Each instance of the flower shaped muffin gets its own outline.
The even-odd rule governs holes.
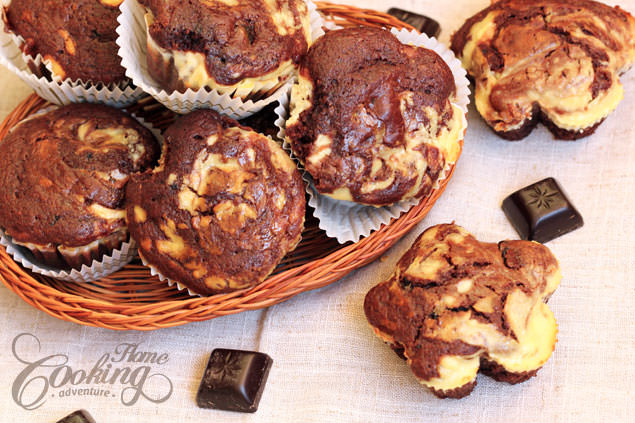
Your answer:
[[[635,19],[628,13],[618,7],[613,8],[598,2],[587,0],[501,0],[473,16],[452,36],[452,48],[476,83],[475,101],[477,109],[488,124],[499,136],[509,140],[517,140],[526,137],[539,121],[543,122],[557,139],[577,139],[593,133],[597,127],[617,106],[623,97],[623,88],[618,77],[635,62]]]
[[[148,71],[164,90],[185,92],[189,88],[196,90],[205,87],[248,100],[267,96],[285,83],[296,70],[301,57],[305,54],[311,41],[308,9],[304,0],[198,0],[183,2],[176,0],[139,0],[146,8],[148,60]]]
[[[272,140],[210,110],[194,112],[180,118],[166,130],[162,164],[156,169],[133,179],[127,189],[127,215],[131,234],[139,245],[139,253],[146,262],[164,276],[185,285],[193,292],[204,295],[231,291],[256,285],[267,277],[286,254],[294,249],[300,240],[305,214],[304,186],[299,172],[289,156]]]
[[[24,44],[20,46],[24,53],[33,57],[41,54],[45,62],[49,64],[53,75],[63,79],[69,78],[73,81],[78,81],[109,84],[125,81],[125,71],[121,65],[115,41],[117,37],[115,30],[118,24],[119,6],[122,0],[12,0],[4,12],[8,29],[24,39]]]
[[[451,70],[441,57],[431,50],[402,44],[390,31],[366,27],[329,31],[314,43],[301,64],[298,83],[292,89],[289,118],[286,123],[287,140],[310,174],[318,192],[336,199],[377,206],[389,205],[406,199],[423,197],[431,190],[446,164],[456,161],[460,152],[460,144],[465,128],[464,115],[460,107],[452,104],[456,99],[456,87]]]
[[[556,343],[557,323],[546,302],[559,284],[561,277],[557,260],[545,246],[531,241],[502,241],[497,244],[480,242],[458,225],[443,224],[427,229],[399,261],[395,272],[390,278],[371,289],[365,299],[364,307],[367,318],[376,333],[406,359],[416,377],[439,397],[459,398],[468,395],[475,388],[478,369],[498,380],[513,383],[522,382],[535,375],[550,357]]]

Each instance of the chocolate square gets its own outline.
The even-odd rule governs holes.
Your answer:
[[[511,194],[502,202],[502,209],[522,239],[533,240],[544,243],[580,227],[583,226],[583,219],[564,194],[554,178],[546,178]]]
[[[58,421],[57,423],[95,423],[94,419],[90,415],[87,411],[83,410],[78,410],[65,417]]]
[[[412,26],[420,32],[424,33],[430,37],[437,37],[440,32],[440,26],[438,22],[428,17],[397,8],[392,8],[388,10],[388,14],[389,14],[406,23]]]
[[[274,125],[278,117],[274,110],[278,106],[278,102],[273,102],[258,112],[246,118],[239,120],[239,124],[249,127],[255,131],[277,140],[278,128]]]
[[[257,352],[226,349],[215,349],[211,355],[197,394],[197,403],[199,407],[252,413],[256,411],[273,361],[267,354]]]

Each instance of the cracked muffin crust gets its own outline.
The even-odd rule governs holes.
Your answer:
[[[5,10],[5,19],[7,23],[7,29],[24,38],[25,42],[21,47],[24,53],[33,57],[41,54],[44,60],[50,63],[53,75],[65,79],[108,84],[125,81],[125,71],[121,65],[116,42],[117,18],[119,14],[119,6],[122,0],[13,0]]]
[[[253,286],[264,280],[286,254],[294,249],[300,240],[305,214],[304,186],[299,172],[289,156],[272,140],[210,110],[200,110],[181,117],[165,131],[164,151],[159,168],[134,178],[127,187],[127,217],[132,236],[139,243],[139,253],[149,265],[166,277],[183,284],[199,295],[209,295]]]
[[[402,44],[390,31],[365,27],[331,31],[319,38],[310,48],[300,67],[299,80],[292,89],[289,118],[286,123],[286,138],[312,177],[318,191],[333,198],[376,206],[389,205],[405,199],[422,197],[429,193],[446,165],[457,160],[465,125],[462,109],[452,103],[456,98],[456,89],[452,72],[440,56],[431,50]]]
[[[28,247],[38,259],[54,266],[80,268],[81,264],[88,263],[101,251],[113,249],[127,237],[124,206],[124,188],[131,174],[153,167],[159,154],[159,146],[150,131],[128,115],[116,109],[97,104],[71,104],[25,120],[13,128],[0,143],[0,206],[0,226],[18,244]],[[86,250],[78,257],[78,250]]]
[[[561,277],[557,260],[545,246],[531,241],[502,241],[497,244],[480,242],[462,228],[453,224],[443,224],[426,229],[400,260],[394,273],[388,280],[372,288],[366,296],[364,304],[365,313],[376,334],[406,359],[417,379],[439,397],[459,398],[468,395],[476,384],[476,377],[479,370],[499,381],[518,383],[532,377],[549,358],[555,346],[557,331],[556,321],[546,302],[559,284]]]
[[[597,127],[617,106],[623,97],[623,88],[618,77],[635,62],[635,19],[628,13],[618,7],[612,7],[590,0],[501,0],[472,17],[453,35],[451,47],[476,83],[475,104],[482,117],[499,136],[509,140],[517,140],[526,137],[539,121],[543,122],[557,139],[577,139],[593,133]]]
[[[205,87],[246,99],[264,97],[284,84],[294,73],[301,58],[306,52],[311,41],[308,9],[304,0],[193,0],[186,2],[174,0],[139,0],[146,9],[148,59],[148,70],[164,90],[185,92],[189,88],[196,90]]]

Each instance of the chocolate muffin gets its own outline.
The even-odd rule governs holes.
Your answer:
[[[305,0],[281,0],[274,2],[267,0],[212,0],[185,2],[174,0],[139,0],[146,8],[148,71],[161,87],[169,92],[176,91],[185,92],[189,87],[193,90],[207,88],[245,99],[255,99],[271,93],[284,84],[294,73],[301,57],[306,53],[310,41],[309,15]]]
[[[182,117],[166,130],[162,164],[155,170],[133,178],[127,189],[127,217],[132,236],[139,244],[139,253],[148,264],[166,277],[183,284],[193,292],[204,295],[227,292],[256,285],[267,277],[283,257],[298,245],[303,227],[305,211],[304,187],[299,172],[287,154],[272,140],[210,110],[201,110]]]
[[[40,262],[61,268],[79,268],[120,245],[127,237],[125,214],[123,208],[124,188],[131,174],[153,166],[159,154],[159,147],[152,134],[135,120],[117,109],[95,104],[72,104],[25,120],[12,129],[0,143],[0,227],[18,244],[29,248]]]
[[[116,30],[121,0],[12,0],[5,11],[6,28],[24,39],[24,43],[20,47],[25,54],[34,57],[40,54],[49,67],[53,75],[59,78],[106,84],[119,83],[125,80],[125,71],[120,63],[120,59],[117,53],[118,47],[115,42],[117,38]]]
[[[292,89],[289,119],[286,124],[286,137],[294,152],[311,175],[317,191],[333,198],[376,206],[389,205],[405,199],[422,197],[429,193],[446,165],[456,161],[460,153],[460,143],[466,126],[463,111],[453,103],[456,97],[456,88],[451,70],[441,57],[431,50],[402,44],[394,35],[385,30],[365,27],[329,31],[313,44],[301,64],[298,83]]]
[[[371,289],[365,299],[364,308],[367,318],[377,335],[392,346],[407,361],[416,377],[438,397],[460,398],[469,394],[476,384],[478,369],[497,380],[515,384],[529,379],[545,364],[555,347],[557,332],[556,321],[546,302],[561,280],[558,262],[546,246],[530,241],[502,241],[497,244],[480,242],[462,228],[452,224],[442,224],[427,229],[400,260],[394,273],[390,278]]]
[[[500,136],[509,140],[519,140],[528,135],[540,120],[558,139],[573,140],[592,134],[598,126],[617,106],[623,97],[623,88],[618,77],[635,62],[635,20],[630,14],[619,8],[588,0],[501,0],[472,17],[453,35],[451,47],[474,80],[476,85],[475,102],[479,112],[491,128]]]

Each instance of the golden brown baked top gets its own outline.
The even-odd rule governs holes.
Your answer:
[[[149,34],[160,47],[175,51],[199,53],[204,54],[207,73],[218,83],[224,85],[233,85],[246,78],[260,76],[276,70],[284,61],[291,61],[297,64],[309,46],[305,31],[308,13],[304,0],[195,0],[184,2],[177,0],[140,0],[152,14]],[[190,67],[193,59],[185,56],[181,67]],[[170,86],[176,85],[177,81],[168,81]]]
[[[557,326],[553,315],[545,303],[557,287],[561,278],[557,261],[545,246],[531,241],[502,241],[497,244],[480,242],[458,225],[443,224],[426,229],[399,261],[395,272],[390,278],[371,289],[366,297],[364,307],[366,315],[378,336],[402,351],[416,377],[437,395],[459,397],[469,394],[475,383],[475,378],[481,361],[489,368],[498,368],[500,379],[517,382],[533,375],[550,357],[556,341]]]
[[[288,251],[293,250],[300,239],[305,213],[304,187],[299,172],[287,154],[272,140],[210,110],[194,112],[180,118],[164,132],[166,141],[161,167],[134,178],[127,187],[127,213],[130,232],[139,245],[139,250],[144,259],[166,277],[184,284],[191,290],[202,295],[230,291],[255,285],[266,278]]]
[[[476,83],[475,103],[479,112],[494,130],[511,139],[517,139],[527,134],[529,130],[523,131],[525,125],[542,112],[542,120],[556,127],[551,131],[559,135],[558,128],[568,131],[581,131],[598,123],[616,108],[623,95],[623,89],[618,78],[635,60],[635,20],[630,14],[619,8],[588,0],[501,0],[468,19],[452,38],[452,48]],[[515,137],[514,131],[521,131]]]
[[[336,198],[374,205],[386,205],[408,198],[424,196],[429,192],[446,164],[457,159],[459,152],[459,140],[463,134],[463,112],[451,103],[457,95],[453,76],[446,63],[433,51],[403,44],[388,31],[365,27],[330,31],[314,43],[301,64],[299,82],[292,89],[290,117],[287,122],[286,135],[294,151],[311,175],[319,192]]]
[[[80,79],[85,82],[102,82],[106,84],[121,82],[125,79],[125,71],[120,64],[120,59],[117,53],[118,47],[115,42],[117,37],[116,31],[120,0],[12,0],[6,11],[7,28],[25,39],[22,49],[25,53],[35,57],[38,53],[51,63],[54,74],[74,81]]]
[[[53,244],[73,247],[86,245],[125,227],[125,212],[123,208],[124,188],[130,175],[152,166],[159,156],[159,147],[152,134],[135,120],[117,109],[95,104],[72,104],[26,120],[14,127],[0,143],[0,226],[18,242],[42,245]]]

